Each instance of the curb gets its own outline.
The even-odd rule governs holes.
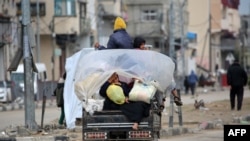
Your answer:
[[[197,128],[189,128],[180,126],[178,127],[173,127],[161,129],[160,133],[160,137],[159,139],[168,137],[172,136],[176,136],[184,134],[193,134],[198,133],[204,130],[221,129],[223,129],[224,125],[223,121],[219,120],[214,120],[216,121],[207,121],[199,123],[197,123]],[[69,141],[71,137],[62,135],[60,136],[54,136],[48,135],[50,136],[46,136],[28,137],[0,137],[0,141]],[[246,115],[248,116],[236,118],[233,122],[233,123],[242,124],[246,124],[246,121],[249,125],[250,123],[250,115]]]
[[[219,120],[210,121],[206,121],[199,123],[197,123],[197,128],[192,128],[180,127],[170,128],[162,129],[160,132],[160,137],[162,138],[166,137],[179,135],[183,134],[192,133],[190,134],[201,132],[199,131],[206,130],[218,129],[222,129],[224,128],[224,124],[222,120],[218,119]],[[232,122],[232,123],[241,124],[249,124],[250,126],[250,114],[243,117],[235,117]]]
[[[42,137],[22,137],[8,138],[6,137],[0,138],[0,141],[69,141],[69,137],[65,136],[44,136]]]
[[[16,137],[16,141],[69,141],[69,137],[65,136],[46,136],[42,137]]]
[[[174,128],[162,129],[160,132],[160,136],[161,138],[170,136],[174,136],[184,134],[190,133],[190,129],[183,127],[178,127]]]
[[[11,111],[15,110],[19,110],[24,109],[24,105],[23,103],[21,104],[16,103],[13,103],[9,104],[4,104],[0,105],[0,112]],[[56,104],[56,102],[50,102],[50,101],[46,103],[46,107],[57,107]],[[42,102],[40,101],[36,102],[35,103],[35,108],[42,108]]]

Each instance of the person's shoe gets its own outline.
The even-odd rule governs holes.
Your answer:
[[[174,100],[175,104],[178,106],[182,106],[183,104],[180,98],[176,96],[175,95]]]

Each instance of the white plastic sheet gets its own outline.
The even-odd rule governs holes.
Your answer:
[[[67,128],[71,129],[75,128],[75,119],[78,118],[82,117],[82,103],[77,97],[75,93],[74,87],[75,83],[74,76],[75,76],[75,72],[77,68],[77,63],[81,55],[82,54],[86,54],[90,52],[94,51],[94,48],[85,48],[71,56],[66,59],[65,69],[67,73],[67,76],[65,81],[64,90],[64,105],[65,117]]]
[[[174,66],[172,59],[167,56],[157,52],[148,50],[141,50],[116,49],[112,50],[100,50],[96,51],[86,54],[82,54],[80,57],[76,67],[77,67],[75,74],[75,79],[76,83],[81,81],[88,80],[83,83],[85,84],[82,92],[77,94],[78,98],[83,101],[89,99],[87,98],[92,98],[95,93],[106,80],[116,71],[121,78],[131,78],[135,77],[140,79],[147,83],[153,80],[158,81],[162,90],[165,91],[171,82],[173,78]]]
[[[65,113],[66,118],[67,128],[75,128],[74,122],[76,117],[81,117],[82,112],[80,109],[86,104],[79,104],[79,102],[87,102],[91,98],[96,98],[96,94],[103,83],[115,72],[117,72],[121,79],[128,82],[131,81],[127,78],[136,78],[140,79],[146,83],[148,83],[153,80],[159,81],[159,87],[162,91],[166,91],[168,87],[171,83],[173,79],[173,75],[175,68],[174,61],[173,63],[172,59],[165,55],[154,51],[148,50],[116,49],[112,50],[108,50],[86,51],[86,49],[83,49],[75,55],[74,59],[67,59],[66,66],[67,76],[65,89],[67,93],[71,92],[75,95],[69,98],[70,94],[66,96]],[[81,84],[77,88],[77,92],[75,89],[77,84]],[[75,100],[77,96],[78,100]],[[69,77],[69,72],[71,74]]]

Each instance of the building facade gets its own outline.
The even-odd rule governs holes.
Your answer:
[[[33,61],[46,64],[47,72],[47,76],[48,80],[58,80],[62,75],[65,71],[65,64],[66,58],[70,56],[84,47],[89,47],[93,44],[94,40],[95,28],[95,21],[91,20],[91,17],[95,17],[95,1],[79,0],[30,0],[30,8],[31,18],[30,25],[31,29],[29,39],[30,40],[33,54]],[[16,60],[12,60],[18,50],[18,48],[22,48],[21,39],[21,25],[20,20],[22,15],[22,11],[21,0],[17,0],[13,1],[1,1],[2,5],[7,5],[3,6],[4,10],[9,11],[8,16],[11,17],[12,28],[10,28],[14,34],[11,35],[16,38],[13,38],[8,45],[7,51],[8,53],[4,58],[9,60],[4,64],[5,68],[3,72],[7,74],[7,69],[11,62]],[[1,50],[0,53],[6,52]],[[91,11],[88,11],[88,6]],[[12,15],[9,14],[11,11]],[[39,5],[39,8],[36,7]]]
[[[113,29],[114,21],[117,16],[119,16],[125,19],[126,19],[126,15],[123,12],[123,8],[122,10],[123,5],[123,1],[121,0],[98,0],[96,4],[96,10],[95,8],[96,14],[95,20],[96,18],[97,22],[97,26],[96,33],[97,31],[96,37],[96,41],[100,43],[101,45],[106,46],[109,39],[109,36],[113,33]]]
[[[249,37],[250,33],[250,1],[246,0],[241,0],[239,8],[240,16],[241,25],[240,34],[240,46],[241,58],[241,63],[247,70],[249,74],[250,71],[250,35]]]
[[[241,25],[240,21],[240,17],[238,8],[239,6],[240,0],[232,0],[228,1],[224,0],[221,0],[222,8],[221,13],[222,11],[221,28],[220,44],[221,43],[222,68],[227,69],[234,59],[240,59],[239,51],[240,47],[240,36],[239,36]]]
[[[224,0],[219,1],[217,0],[188,0],[189,22],[188,30],[197,33],[197,43],[196,47],[197,51],[196,56],[196,61],[199,67],[209,72],[215,72],[215,65],[222,69],[226,70],[231,61],[230,55],[235,54],[235,50],[237,50],[239,40],[238,39],[239,32],[240,26],[240,22],[238,10],[238,4],[237,2],[232,6],[224,2]]]
[[[12,60],[14,52],[14,50],[16,50],[18,46],[17,42],[18,36],[15,35],[19,34],[16,32],[18,28],[18,24],[14,21],[15,17],[15,8],[16,10],[15,3],[12,1],[0,1],[0,45],[0,80],[5,80],[9,79],[9,74],[7,73],[7,69],[9,65]]]
[[[146,39],[147,44],[152,45],[154,50],[164,53],[169,55],[168,34],[170,28],[169,19],[170,0],[84,0],[30,0],[31,12],[31,26],[33,30],[34,44],[32,47],[35,62],[45,63],[48,73],[48,80],[56,80],[64,73],[64,69],[66,58],[85,47],[92,47],[95,42],[99,42],[105,47],[110,35],[113,31],[113,25],[115,17],[120,16],[126,20],[128,33],[133,37],[142,36]],[[184,9],[182,15],[184,19],[183,24],[178,27],[183,28],[183,34],[177,33],[174,38],[178,44],[178,38],[183,38],[185,41],[185,51],[184,55],[186,60],[194,56],[196,64],[207,71],[213,71],[215,66],[218,64],[220,68],[227,69],[227,55],[235,50],[238,45],[238,39],[240,24],[239,16],[237,6],[231,5],[222,0],[178,0],[179,3],[185,3]],[[1,79],[8,78],[7,68],[14,57],[16,50],[21,47],[21,26],[20,22],[21,14],[21,0],[13,1],[0,1],[2,7],[0,7],[0,18],[7,18],[10,23],[3,25],[0,19],[0,25],[10,27],[11,31],[0,31],[0,34],[5,34],[5,39],[0,38],[0,53],[5,55],[0,55],[5,61],[0,61],[1,66],[6,66],[0,72]],[[8,39],[6,33],[12,38],[3,44],[3,40]],[[190,36],[185,35],[192,32],[192,40],[188,39]],[[37,9],[36,5],[39,5],[39,9]],[[189,64],[189,62],[184,63]]]
[[[132,37],[141,36],[145,38],[146,40],[146,44],[148,44],[152,45],[155,50],[160,51],[164,50],[166,47],[167,38],[166,40],[167,32],[167,19],[168,1],[164,0],[156,0],[152,1],[148,0],[125,0],[124,3],[126,8],[125,11],[127,14],[127,30]]]

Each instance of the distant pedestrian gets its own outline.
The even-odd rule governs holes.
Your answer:
[[[188,77],[188,81],[192,96],[193,99],[194,97],[195,91],[198,80],[198,76],[195,74],[194,70],[192,70],[190,75]]]
[[[246,72],[243,67],[242,68],[238,61],[236,58],[231,66],[230,65],[227,71],[227,82],[229,86],[230,84],[230,98],[231,110],[234,110],[235,108],[235,97],[237,97],[237,110],[240,111],[242,107],[243,98],[244,94],[244,87],[247,83],[248,77]]]
[[[185,76],[184,80],[185,94],[188,94],[189,90],[189,87],[188,76]]]
[[[65,118],[64,105],[64,84],[66,77],[66,73],[64,73],[63,76],[63,78],[60,78],[57,84],[57,86],[55,90],[54,91],[54,96],[56,96],[57,104],[57,106],[61,108],[61,112],[60,117],[58,122],[60,127],[63,127],[64,122]]]

